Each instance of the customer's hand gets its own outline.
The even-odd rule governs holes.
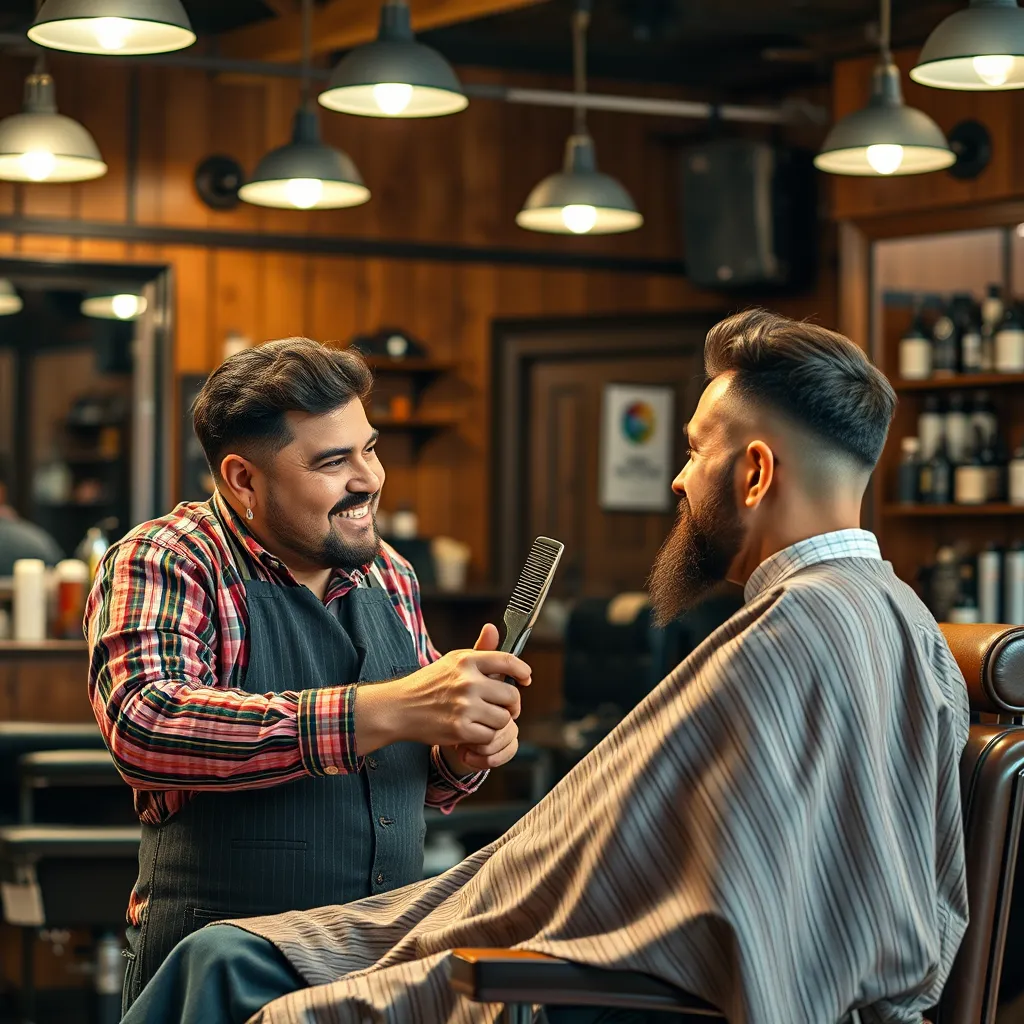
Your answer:
[[[447,762],[454,772],[461,774],[499,767],[512,759],[518,751],[518,726],[516,720],[519,714],[518,709],[505,727],[497,732],[488,744],[460,745],[455,748],[443,748],[443,753]],[[498,647],[499,637],[498,629],[491,624],[485,624],[473,650],[494,650]],[[529,680],[522,685],[530,685]]]
[[[501,738],[503,750],[509,743],[509,726],[520,713],[519,686],[529,685],[532,671],[524,661],[510,654],[493,650],[497,645],[497,630],[490,625],[482,630],[477,649],[450,652],[432,664],[402,679],[357,687],[355,699],[355,719],[357,750],[362,755],[398,740],[412,740],[444,748],[462,745],[489,749]],[[505,676],[513,679],[518,686],[505,681]]]

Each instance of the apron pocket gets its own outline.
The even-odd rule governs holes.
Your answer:
[[[185,914],[186,934],[190,934],[200,929],[206,925],[222,921],[242,918],[248,915],[225,911],[216,911],[197,907],[185,906]]]

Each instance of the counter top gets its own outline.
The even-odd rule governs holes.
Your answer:
[[[9,659],[21,656],[60,655],[79,654],[86,655],[88,651],[87,643],[83,640],[60,640],[26,641],[0,640],[0,659]]]

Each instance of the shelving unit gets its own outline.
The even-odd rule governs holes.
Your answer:
[[[1003,503],[983,505],[939,505],[917,504],[911,505],[889,504],[884,507],[883,514],[888,517],[919,518],[949,517],[968,518],[977,517],[1024,516],[1024,506],[1016,506]]]
[[[1024,374],[1011,374],[987,373],[985,374],[966,374],[948,378],[933,378],[925,380],[904,380],[897,378],[891,382],[898,393],[911,392],[967,391],[980,389],[1007,388],[1024,388]]]

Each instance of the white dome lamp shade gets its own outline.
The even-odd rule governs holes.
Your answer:
[[[583,98],[586,93],[586,31],[589,24],[589,2],[578,0],[572,23],[574,82],[577,104],[575,110],[575,128],[566,145],[563,170],[544,179],[531,191],[516,218],[516,223],[522,228],[539,232],[580,235],[621,233],[639,228],[644,221],[627,190],[613,177],[598,171],[594,143],[587,130]]]
[[[814,161],[818,169],[829,173],[858,176],[888,176],[924,173],[948,168],[956,162],[956,156],[939,126],[926,113],[904,105],[899,71],[892,59],[889,47],[889,0],[882,0],[881,52],[873,73],[871,96],[867,106],[844,117],[833,126]]]
[[[91,134],[78,122],[57,112],[54,83],[40,59],[34,72],[26,78],[23,111],[0,120],[0,180],[24,182],[71,182],[95,179],[106,173],[107,167]]]
[[[318,114],[310,98],[309,84],[312,20],[312,0],[302,0],[302,103],[294,118],[292,141],[270,152],[260,160],[251,179],[240,187],[238,194],[243,201],[260,206],[302,210],[352,207],[364,203],[371,197],[353,161],[343,152],[321,142]]]
[[[371,117],[412,118],[441,116],[459,112],[469,104],[453,67],[437,51],[415,40],[411,27],[410,12],[406,0],[386,0],[381,9],[379,33],[375,41],[353,49],[335,67],[327,87],[318,97],[319,103],[330,110]]]
[[[127,321],[136,319],[146,311],[148,305],[145,296],[132,292],[120,292],[116,293],[90,294],[81,302],[80,311],[85,317]]]
[[[994,91],[1024,88],[1024,12],[1015,0],[972,0],[968,8],[950,15],[937,26],[928,38],[910,75],[915,82],[929,87],[969,91]]]
[[[79,53],[113,55],[135,55],[164,53],[182,49],[195,42],[196,36],[180,0],[45,0],[28,32],[29,38],[40,46]]]
[[[516,218],[516,224],[525,229],[541,232],[571,234],[604,234],[626,232],[640,227],[644,221],[628,192],[616,179],[597,170],[594,144],[589,135],[573,135],[567,140],[564,169],[545,178],[532,190]]]
[[[23,301],[10,280],[0,278],[0,316],[14,315],[20,312],[23,307]]]

